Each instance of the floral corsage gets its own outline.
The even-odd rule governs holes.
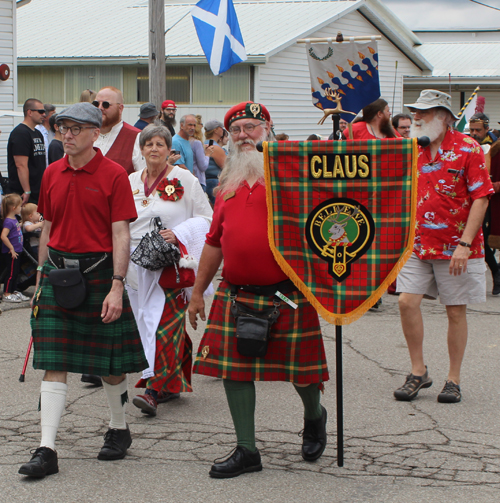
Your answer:
[[[184,188],[181,183],[179,179],[175,178],[171,180],[165,178],[157,185],[156,189],[159,194],[160,198],[167,201],[176,201],[180,200],[183,196],[184,192]]]

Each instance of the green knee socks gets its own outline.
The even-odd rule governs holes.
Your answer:
[[[299,387],[294,384],[295,389],[301,398],[304,406],[304,418],[309,420],[313,420],[318,419],[322,417],[322,409],[320,403],[320,391],[317,383],[313,383],[308,386],[304,387]]]
[[[253,381],[248,382],[228,380],[224,379],[223,381],[228,403],[236,433],[237,439],[237,444],[246,448],[253,452],[256,450],[255,441],[255,408],[256,400],[255,385]]]

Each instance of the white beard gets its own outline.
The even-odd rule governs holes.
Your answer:
[[[447,130],[446,122],[441,119],[435,116],[431,121],[427,122],[421,119],[414,121],[411,126],[410,133],[410,138],[415,138],[425,136],[429,137],[431,143],[437,139],[443,132]]]
[[[242,141],[234,142],[230,139],[230,154],[227,156],[224,168],[219,178],[220,182],[218,189],[219,194],[223,194],[237,190],[246,180],[257,178],[258,182],[264,184],[264,161],[263,154],[255,149],[245,151],[240,148],[242,143],[250,143],[256,146],[256,142],[250,139],[247,139]],[[265,132],[259,141],[263,141],[266,137],[267,133]]]

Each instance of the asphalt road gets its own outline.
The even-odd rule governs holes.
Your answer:
[[[446,320],[443,307],[436,302],[424,301],[427,365],[435,384],[410,403],[395,402],[392,392],[403,383],[409,368],[409,358],[401,329],[396,297],[385,295],[379,312],[369,312],[358,321],[343,328],[345,465],[337,467],[335,364],[335,327],[322,322],[331,379],[326,385],[323,403],[329,411],[329,443],[323,457],[315,463],[306,463],[300,458],[301,401],[289,383],[257,383],[257,404],[256,421],[258,445],[263,458],[264,471],[228,480],[209,479],[208,471],[213,460],[228,453],[236,442],[221,380],[194,375],[193,394],[160,406],[157,418],[146,417],[130,403],[127,410],[133,441],[127,457],[122,461],[102,462],[96,459],[110,417],[103,389],[80,384],[78,375],[70,375],[66,411],[61,422],[57,444],[60,473],[41,480],[31,480],[17,474],[18,466],[30,459],[30,450],[38,446],[40,432],[37,408],[42,371],[36,371],[29,365],[24,384],[18,381],[30,335],[28,305],[6,307],[0,318],[0,502],[68,503],[73,502],[226,502],[244,503],[269,502],[495,502],[500,500],[500,437],[498,433],[500,410],[497,382],[500,345],[500,299],[489,295],[486,303],[469,308],[469,340],[462,376],[463,401],[459,404],[439,404],[436,399],[447,375]],[[138,392],[134,387],[137,374],[129,377],[129,395]],[[203,333],[190,331],[196,348]]]

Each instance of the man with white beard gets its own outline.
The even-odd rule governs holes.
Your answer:
[[[224,461],[214,463],[209,475],[216,478],[232,478],[244,473],[262,470],[260,455],[255,444],[255,381],[285,381],[292,382],[304,405],[304,422],[302,456],[305,461],[314,461],[322,455],[326,445],[326,409],[320,405],[320,392],[328,376],[325,353],[317,313],[278,266],[270,249],[267,234],[268,217],[262,153],[256,151],[256,144],[266,139],[270,128],[270,116],[268,110],[258,103],[244,102],[231,108],[226,114],[224,124],[230,135],[230,152],[220,177],[212,225],[206,239],[188,311],[191,324],[196,330],[198,314],[205,321],[205,309],[203,294],[224,259],[221,282],[212,305],[206,330],[199,347],[193,372],[222,379],[237,437],[237,446]]]
[[[411,372],[407,377],[405,384],[394,392],[395,399],[402,401],[410,401],[416,397],[420,389],[431,387],[432,381],[424,362],[423,349],[424,328],[420,305],[423,297],[438,298],[446,308],[448,319],[448,349],[450,362],[448,375],[444,387],[437,398],[440,403],[455,403],[461,400],[460,371],[467,341],[467,327],[466,310],[467,305],[486,301],[486,289],[483,238],[481,227],[489,196],[494,193],[486,168],[484,155],[478,143],[473,139],[450,128],[457,118],[452,111],[450,96],[440,91],[423,90],[416,103],[406,105],[415,119],[411,127],[411,137],[429,136],[430,144],[426,147],[419,147],[417,201],[414,252],[399,274],[397,281],[397,287],[402,326],[410,354]]]

